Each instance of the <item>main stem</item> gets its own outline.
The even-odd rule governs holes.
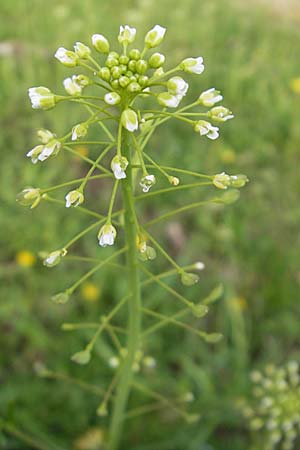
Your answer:
[[[136,233],[134,213],[132,176],[131,163],[130,141],[127,131],[123,130],[122,143],[122,154],[129,160],[129,165],[126,171],[127,178],[122,181],[122,189],[124,209],[125,233],[127,252],[128,284],[128,292],[131,295],[128,302],[128,328],[127,355],[121,367],[121,373],[115,397],[110,428],[108,450],[118,450],[121,439],[125,412],[132,383],[133,373],[132,368],[140,342],[141,314],[141,306],[140,283],[137,253],[136,246]]]

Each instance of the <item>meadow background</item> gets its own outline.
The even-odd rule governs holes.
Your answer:
[[[34,167],[24,156],[36,143],[35,130],[40,127],[49,128],[59,135],[80,119],[79,108],[59,107],[55,111],[37,112],[32,110],[27,95],[27,87],[44,85],[56,92],[64,92],[60,81],[70,74],[52,56],[58,46],[72,47],[76,40],[88,43],[92,34],[101,33],[111,39],[117,35],[120,23],[135,26],[141,36],[157,22],[169,30],[161,50],[167,54],[170,66],[187,56],[203,55],[207,68],[201,77],[189,77],[193,95],[213,86],[221,90],[225,97],[224,105],[233,110],[236,118],[222,127],[220,139],[214,142],[202,139],[185,127],[177,124],[161,129],[152,144],[158,148],[161,161],[207,173],[246,173],[250,180],[238,202],[225,208],[209,206],[189,215],[176,218],[160,227],[160,237],[173,255],[182,263],[199,260],[207,264],[194,294],[201,298],[220,281],[225,287],[224,295],[201,325],[205,330],[222,332],[225,338],[216,345],[208,345],[190,334],[167,327],[149,343],[149,352],[157,359],[157,368],[148,375],[152,385],[173,399],[191,390],[196,398],[189,408],[203,417],[197,424],[186,424],[165,407],[159,412],[129,420],[123,447],[132,450],[250,450],[251,438],[237,405],[249,395],[249,372],[268,363],[281,364],[291,359],[300,360],[299,334],[300,300],[299,234],[300,92],[300,7],[297,1],[189,0],[178,2],[167,0],[85,0],[53,1],[33,0],[2,0],[0,36],[1,159],[0,196],[1,200],[0,325],[0,416],[8,426],[0,436],[0,447],[6,450],[35,448],[30,436],[37,441],[37,448],[49,450],[101,450],[108,422],[95,415],[99,399],[72,382],[64,381],[67,376],[105,386],[112,373],[107,361],[113,354],[109,341],[98,342],[93,360],[88,366],[80,367],[70,361],[70,355],[81,349],[89,336],[88,332],[67,332],[61,330],[61,322],[95,320],[112,299],[124,292],[125,282],[118,273],[105,270],[92,278],[66,307],[58,307],[50,302],[50,296],[82,273],[80,264],[66,263],[50,271],[38,259],[38,251],[57,249],[88,222],[75,211],[65,212],[65,208],[45,203],[31,212],[15,203],[16,194],[26,185],[45,187],[84,173],[86,169],[80,160],[61,158],[60,165],[52,161]],[[94,237],[88,235],[76,249],[79,254],[100,255]],[[167,304],[167,295],[155,287],[148,294],[153,304]],[[40,378],[37,372],[37,363],[59,374],[61,380]],[[146,214],[166,207],[164,197],[144,209]],[[93,203],[106,197],[106,184],[91,193]],[[182,204],[183,195],[168,199],[169,205]],[[198,191],[190,194],[191,202],[203,195]]]

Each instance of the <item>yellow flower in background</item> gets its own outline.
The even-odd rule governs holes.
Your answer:
[[[241,311],[246,310],[248,306],[247,301],[244,297],[233,297],[230,301],[230,303],[232,306],[234,308]]]
[[[74,442],[74,446],[76,450],[100,450],[104,447],[102,445],[104,442],[104,434],[102,430],[98,428],[92,428],[88,430]]]
[[[221,150],[220,154],[220,158],[222,162],[229,164],[234,163],[236,160],[236,154],[234,150],[230,148],[225,148]]]
[[[80,155],[84,156],[88,156],[89,152],[88,147],[84,146],[79,146],[77,147],[77,151]]]
[[[290,82],[290,87],[293,92],[297,94],[300,94],[300,77],[296,77],[298,78],[293,78]]]
[[[99,287],[95,284],[91,282],[86,282],[88,283],[84,283],[81,289],[81,293],[84,300],[91,302],[93,302],[97,301],[100,295],[100,291]]]
[[[18,265],[22,267],[30,267],[35,264],[36,260],[36,258],[33,253],[32,253],[28,251],[24,250],[17,253],[15,258]]]

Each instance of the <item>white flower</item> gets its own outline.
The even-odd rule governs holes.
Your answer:
[[[54,95],[48,88],[40,86],[41,87],[34,87],[29,89],[28,92],[32,105],[33,110],[34,109],[42,109],[46,110],[54,107],[55,105],[55,97]]]
[[[47,255],[43,262],[44,265],[48,267],[53,267],[58,264],[60,263],[62,257],[63,257],[67,254],[67,250],[64,248],[52,252]]]
[[[136,29],[134,28],[132,28],[127,25],[123,26],[120,26],[119,37],[118,35],[118,40],[120,44],[124,44],[126,45],[131,43],[134,41],[136,34]]]
[[[217,174],[213,177],[213,183],[215,186],[216,187],[220,189],[227,189],[231,184],[231,179],[230,175],[229,175],[224,172]]]
[[[157,97],[158,103],[162,106],[172,108],[177,108],[182,98],[181,96],[177,95],[173,95],[168,92],[162,92],[164,93],[160,93]]]
[[[105,102],[110,105],[116,105],[120,103],[121,99],[120,95],[116,92],[110,92],[105,94],[104,99]]]
[[[82,137],[86,136],[86,135],[88,131],[88,125],[85,123],[75,125],[72,129],[72,135],[71,140],[74,141]]]
[[[87,46],[84,44],[80,42],[76,42],[74,46],[75,54],[80,58],[84,59],[88,59],[91,53],[91,49]]]
[[[189,86],[187,82],[179,76],[175,76],[168,80],[167,85],[168,90],[170,94],[177,96],[180,96],[181,98],[186,95]]]
[[[102,226],[98,234],[99,245],[103,247],[109,246],[113,245],[117,234],[116,230],[114,226],[109,223],[103,226]]]
[[[35,164],[38,162],[39,158],[38,158],[42,151],[44,147],[43,145],[40,145],[36,146],[32,149],[25,155],[30,158],[31,158],[32,163]]]
[[[126,174],[125,172],[128,165],[128,161],[127,158],[117,155],[112,159],[111,164],[111,168],[113,172],[116,179],[122,179],[126,178]]]
[[[186,72],[190,73],[201,74],[204,70],[203,59],[202,57],[198,57],[196,58],[188,58],[182,61],[180,65],[180,68]]]
[[[152,175],[147,175],[141,178],[140,183],[139,183],[142,188],[143,192],[147,193],[150,189],[156,182],[155,176],[151,174]]]
[[[83,193],[78,190],[72,190],[65,196],[66,204],[65,206],[68,208],[72,206],[75,207],[76,207],[83,203],[84,201],[84,197]]]
[[[219,128],[217,127],[212,126],[209,122],[202,120],[201,120],[196,123],[194,128],[196,132],[199,132],[201,136],[205,136],[212,140],[214,140],[218,138],[219,136]]]
[[[69,77],[64,80],[63,83],[65,89],[69,95],[73,96],[80,95],[82,91],[82,87],[74,80],[76,80],[75,76],[72,76],[72,78]]]
[[[51,156],[56,156],[58,153],[61,147],[61,143],[56,139],[52,139],[52,140],[48,142],[49,143],[45,145],[42,150],[38,156],[38,160],[40,161],[44,161],[50,157]]]
[[[201,94],[199,97],[199,102],[203,105],[209,107],[214,106],[215,103],[217,103],[223,99],[223,97],[224,96],[220,95],[220,91],[218,91],[214,88],[211,88],[207,90],[201,93]]]
[[[128,108],[122,112],[121,118],[121,122],[124,128],[128,130],[129,132],[133,132],[138,129],[138,119],[137,115],[134,110]]]
[[[92,37],[92,44],[98,52],[103,53],[108,53],[109,51],[110,46],[108,41],[103,35],[99,34],[94,34]]]
[[[145,39],[145,44],[148,48],[152,48],[158,46],[162,41],[164,37],[166,30],[166,28],[160,26],[160,25],[156,25],[146,34]]]
[[[78,61],[78,57],[75,52],[71,51],[68,50],[62,47],[61,47],[59,48],[58,48],[54,56],[64,65],[67,67],[74,67],[77,65]]]
[[[37,135],[40,140],[42,143],[43,144],[47,144],[50,140],[54,138],[56,136],[53,133],[48,130],[44,129],[41,129],[37,131]]]
[[[226,122],[226,121],[231,119],[234,118],[234,114],[233,116],[232,113],[229,109],[222,106],[212,108],[209,112],[209,116],[214,120],[221,122]]]

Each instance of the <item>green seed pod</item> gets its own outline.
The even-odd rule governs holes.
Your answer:
[[[136,60],[140,59],[141,54],[139,50],[137,49],[132,49],[129,53],[129,57],[134,60]]]
[[[112,78],[117,79],[121,76],[121,71],[119,67],[117,66],[116,66],[112,68],[111,71]]]
[[[141,86],[136,82],[131,82],[127,88],[128,91],[132,93],[137,92],[139,92],[141,90]]]
[[[135,72],[136,68],[136,64],[137,64],[135,60],[130,60],[128,64],[128,67],[131,71]]]
[[[122,64],[127,65],[129,61],[129,57],[124,55],[123,55],[121,56],[120,56],[119,60],[120,64]]]
[[[108,67],[104,67],[99,70],[98,74],[103,80],[108,81],[109,81],[111,77],[111,73]]]
[[[121,76],[119,79],[119,83],[122,88],[124,88],[128,86],[130,82],[129,78],[125,76]]]
[[[142,75],[147,71],[148,65],[147,61],[146,61],[142,59],[140,59],[140,60],[136,62],[136,71],[140,74]]]

